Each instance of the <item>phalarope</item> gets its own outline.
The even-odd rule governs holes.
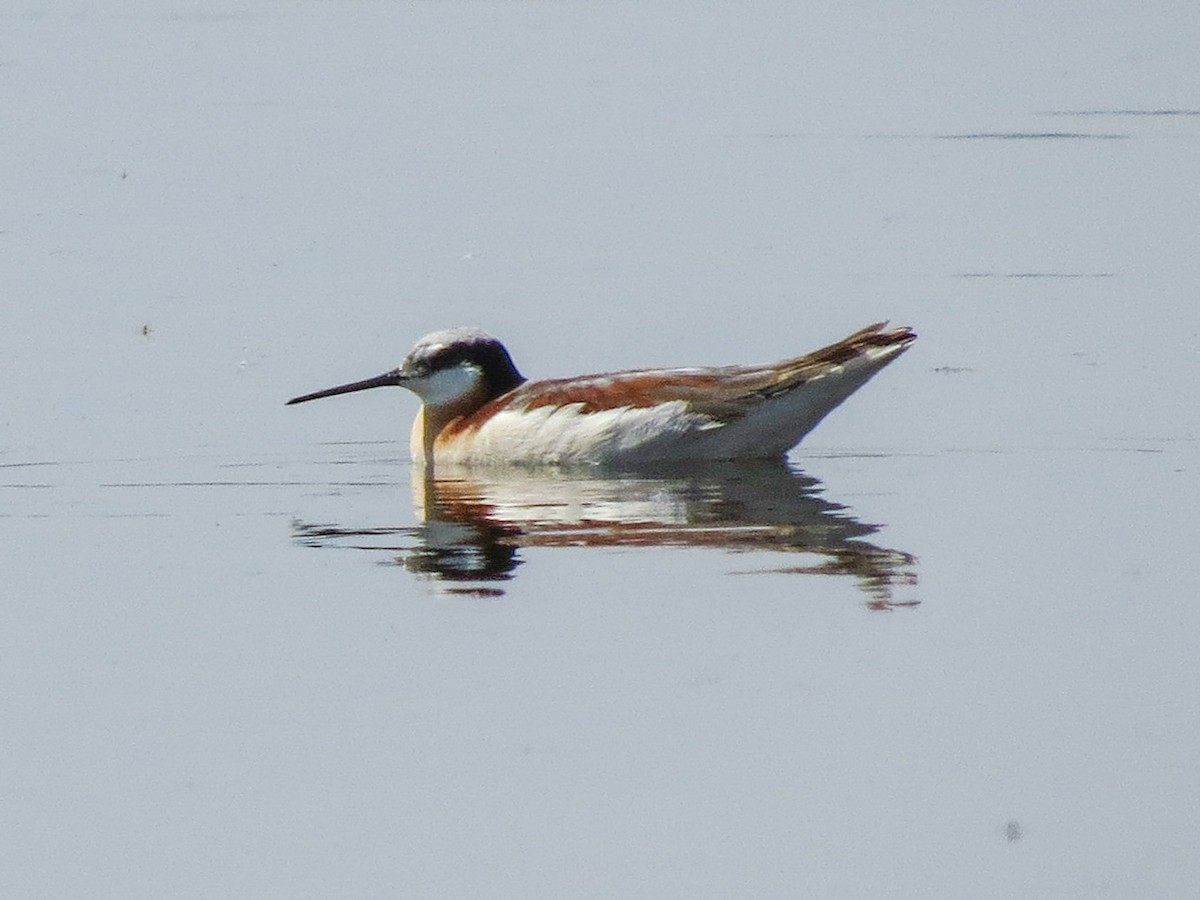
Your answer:
[[[287,405],[370,388],[398,385],[415,392],[422,402],[410,435],[413,460],[429,469],[444,464],[559,464],[622,465],[695,460],[781,458],[838,405],[909,346],[917,336],[907,327],[888,329],[879,322],[813,353],[771,364],[743,366],[638,370],[529,382],[518,371],[501,342],[477,329],[459,328],[435,332],[422,338],[398,368],[372,378],[293,398]]]

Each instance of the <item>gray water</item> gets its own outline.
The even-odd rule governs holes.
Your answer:
[[[954,9],[906,4],[193,3],[26,3],[0,12],[1,369],[0,894],[6,897],[1185,897],[1200,883],[1197,542],[1200,351],[1200,101],[1195,77],[1200,18],[1188,4],[1096,9],[1058,2]],[[499,335],[531,378],[635,367],[766,361],[806,352],[884,317],[919,331],[916,346],[833,414],[782,466],[724,466],[637,475],[475,473],[426,486],[408,470],[409,394],[375,391],[285,410],[287,397],[392,368],[423,332],[472,323]]]

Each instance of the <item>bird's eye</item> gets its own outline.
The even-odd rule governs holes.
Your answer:
[[[402,365],[402,369],[410,376],[423,376],[428,374],[430,369],[428,361],[423,358],[408,357]]]

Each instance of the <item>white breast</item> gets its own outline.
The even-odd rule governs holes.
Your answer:
[[[621,408],[587,413],[581,412],[582,404],[538,408],[527,411],[501,410],[475,430],[435,444],[435,462],[453,464],[537,464],[590,465],[619,462],[631,463],[676,457],[689,438],[718,424],[708,417],[690,412],[683,401],[674,401],[647,408]]]

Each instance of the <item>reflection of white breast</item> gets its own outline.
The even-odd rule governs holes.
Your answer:
[[[460,474],[451,469],[439,471],[437,490],[443,497],[485,508],[489,521],[523,526],[536,525],[578,526],[584,523],[613,524],[657,523],[669,526],[689,523],[689,502],[682,493],[671,489],[669,482],[650,479],[565,478],[554,472],[498,473],[496,478],[481,477],[479,470],[463,470]],[[413,479],[414,499],[419,517],[427,521],[425,491],[420,479]]]

